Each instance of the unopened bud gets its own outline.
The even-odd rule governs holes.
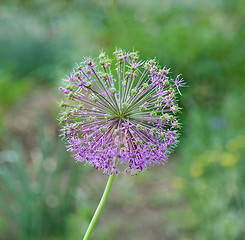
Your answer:
[[[91,101],[97,102],[98,98],[96,95],[93,95],[91,99],[93,100]]]
[[[155,135],[157,131],[157,130],[158,129],[154,128],[152,129],[151,130],[152,134]]]
[[[91,88],[92,84],[91,82],[88,82],[84,85],[88,88]]]
[[[135,88],[131,90],[131,94],[134,95],[138,92],[137,91]]]
[[[93,122],[94,121],[94,117],[90,116],[89,117],[89,122]]]
[[[110,66],[112,61],[111,59],[107,59],[106,62],[107,65]]]
[[[138,129],[136,130],[140,130],[138,131],[142,130],[142,126],[138,124],[137,124],[136,128]]]
[[[145,90],[150,86],[146,83],[144,83],[143,86],[143,87]]]
[[[68,96],[69,99],[71,100],[73,98],[74,94],[73,92],[70,92]]]
[[[179,126],[179,122],[176,120],[173,124],[174,129],[175,128],[178,128]]]
[[[152,150],[154,148],[154,144],[150,144],[149,146]]]
[[[78,110],[82,110],[83,106],[82,105],[78,105],[77,108]]]
[[[136,140],[136,145],[139,145],[143,142],[141,140]]]
[[[103,52],[101,52],[99,56],[100,59],[104,59],[105,57],[105,53]]]
[[[124,74],[128,77],[131,75],[131,72],[128,71]]]
[[[107,121],[110,117],[110,115],[109,114],[105,114],[104,116]]]
[[[90,142],[92,139],[93,138],[89,135],[88,134],[87,138]]]
[[[105,81],[106,80],[108,76],[107,73],[102,73],[102,77]]]
[[[149,114],[153,117],[156,117],[157,116],[157,112],[154,111]]]
[[[140,111],[145,111],[146,110],[146,106],[145,105],[141,105],[139,108],[140,108]]]
[[[128,107],[128,103],[126,102],[125,102],[122,104],[123,108],[127,108]]]
[[[110,91],[113,95],[116,91],[116,88],[112,87],[111,89],[110,87]]]
[[[163,84],[165,87],[169,86],[169,81],[167,80],[166,79],[163,83]]]
[[[118,59],[119,62],[122,62],[124,58],[122,57],[124,56],[119,56]]]
[[[173,107],[172,105],[172,109],[173,113],[177,113],[178,111],[178,106],[174,105]]]
[[[64,102],[62,100],[60,103],[60,107],[65,107],[66,106]]]
[[[162,97],[158,97],[157,100],[157,102],[162,102],[163,100],[163,98]]]

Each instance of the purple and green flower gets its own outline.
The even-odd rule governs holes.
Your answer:
[[[138,51],[128,52],[121,50],[116,50],[114,59],[110,59],[103,51],[95,61],[89,57],[84,59],[64,80],[64,86],[59,88],[66,96],[65,102],[61,102],[61,107],[65,109],[59,119],[62,126],[61,135],[66,141],[66,147],[73,155],[76,160],[99,170],[110,176],[104,195],[108,189],[108,192],[103,201],[107,198],[114,176],[121,171],[129,172],[133,175],[153,165],[165,164],[169,155],[177,145],[181,126],[178,117],[181,109],[178,104],[178,95],[181,95],[180,88],[186,85],[180,75],[175,78],[171,77],[170,69],[160,66],[155,59],[144,61],[139,60]],[[90,232],[83,238],[88,239]]]

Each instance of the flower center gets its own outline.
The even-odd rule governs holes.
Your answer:
[[[128,115],[124,113],[126,112],[122,110],[119,110],[118,115],[117,113],[118,119],[126,119]]]

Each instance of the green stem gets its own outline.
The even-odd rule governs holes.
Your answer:
[[[114,178],[115,175],[113,174],[114,175],[110,175],[102,197],[98,206],[91,221],[83,239],[84,240],[88,240],[97,221],[105,203],[109,194]]]

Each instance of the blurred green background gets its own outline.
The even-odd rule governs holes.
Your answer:
[[[151,169],[133,177],[122,174],[116,178],[108,201],[96,226],[91,239],[102,240],[120,239],[207,240],[219,239],[226,240],[241,240],[245,239],[245,94],[245,0],[150,0],[15,0],[3,0],[0,4],[0,240],[24,240],[45,239],[50,240],[81,239],[102,194],[107,178],[94,170],[75,163],[67,153],[58,135],[58,125],[56,119],[59,110],[56,103],[63,97],[57,90],[61,80],[83,56],[97,56],[101,49],[111,53],[116,47],[128,50],[136,49],[140,51],[141,59],[157,58],[162,66],[171,67],[174,75],[181,73],[190,87],[182,90],[181,104],[183,108],[183,133],[179,146],[166,166]]]

